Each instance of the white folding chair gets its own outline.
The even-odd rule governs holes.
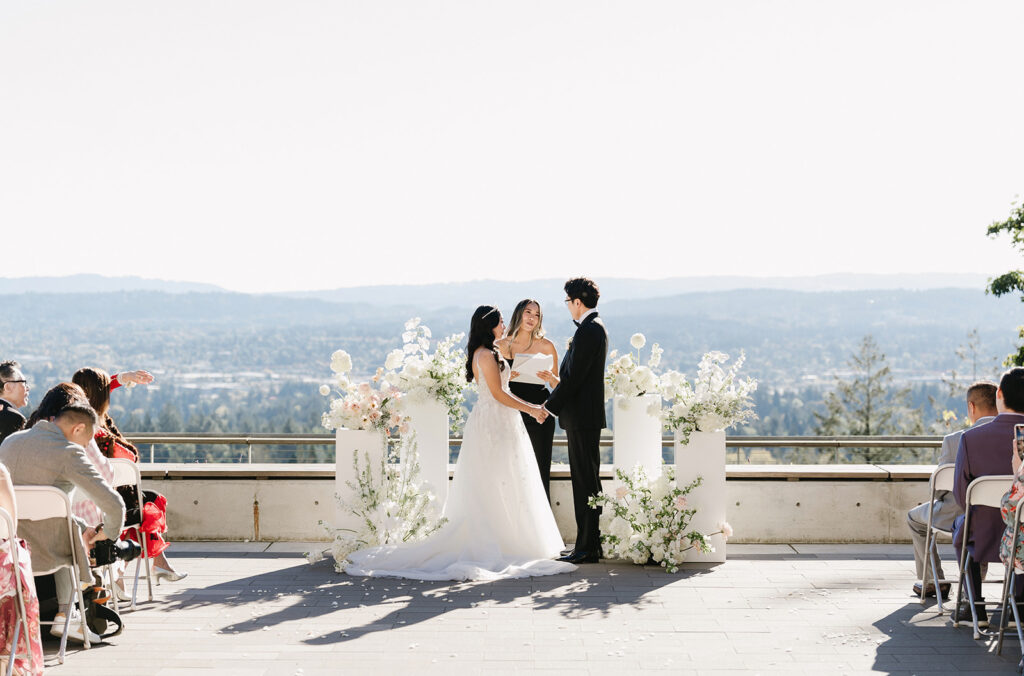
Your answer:
[[[933,506],[929,511],[926,534],[924,567],[921,582],[922,587],[920,600],[921,604],[925,604],[929,569],[931,570],[933,587],[936,591],[937,606],[940,616],[945,612],[940,585],[949,581],[937,579],[938,562],[939,558],[936,535],[943,534],[952,537],[952,529],[940,528],[933,523],[934,503],[940,491],[952,491],[954,487],[955,475],[955,463],[949,463],[938,466],[932,474],[929,483],[929,504]]]
[[[148,600],[153,601],[152,577],[151,562],[148,551],[146,535],[142,531],[143,509],[143,496],[140,471],[137,463],[129,459],[121,458],[113,458],[109,460],[113,473],[112,484],[115,488],[121,486],[131,486],[135,487],[139,503],[139,518],[138,523],[125,523],[125,529],[135,527],[138,532],[143,554],[141,558],[136,558],[134,580],[131,598],[131,609],[134,610],[136,606],[138,586],[142,562],[145,561],[148,592]],[[115,610],[118,610],[116,590],[111,589],[115,602]],[[112,579],[111,584],[115,584]]]
[[[60,518],[65,520],[67,535],[71,553],[71,559],[51,569],[43,570],[33,567],[36,576],[54,573],[66,569],[72,580],[73,596],[77,597],[84,649],[90,649],[89,634],[86,619],[84,596],[81,583],[80,564],[77,558],[76,540],[79,536],[72,518],[71,504],[68,495],[58,488],[51,486],[14,486],[15,498],[19,514],[19,521],[37,521]],[[59,662],[63,665],[71,617],[71,605],[75,599],[68,599],[69,605],[65,614],[64,627],[58,655]],[[53,625],[57,622],[40,622],[41,625]],[[64,599],[58,599],[58,604],[62,603]]]
[[[967,584],[967,594],[972,616],[972,622],[975,641],[983,635],[990,636],[995,635],[980,628],[978,622],[977,604],[985,602],[974,599],[973,577],[969,569],[971,558],[967,545],[970,532],[972,507],[985,506],[999,508],[1003,496],[1011,486],[1014,475],[991,475],[976,478],[968,486],[965,498],[965,519],[962,531],[961,551],[958,586],[955,608],[959,608],[963,595],[965,580]],[[958,612],[954,611],[953,616],[954,627],[959,627]],[[995,608],[997,603],[987,604]]]
[[[13,575],[15,590],[16,618],[14,631],[11,644],[11,653],[7,656],[9,660],[6,671],[6,676],[12,676],[14,663],[17,656],[19,638],[24,638],[27,648],[30,640],[28,620],[24,602],[25,594],[21,572],[19,565],[16,529],[16,525],[11,514],[4,509],[0,507],[0,549],[5,549],[9,551],[13,568]]]
[[[1021,540],[1021,528],[1023,509],[1024,505],[1019,505],[1014,519],[1010,562],[1007,563],[1004,576],[997,646],[997,655],[1001,655],[1003,641],[1009,618],[1007,611],[1008,602],[1011,604],[1016,633],[1023,655],[1024,653],[1024,630],[1022,630],[1022,617],[1015,598],[1016,582],[1016,576],[1014,572],[1014,561],[1018,545]],[[1019,667],[1024,669],[1024,657]]]

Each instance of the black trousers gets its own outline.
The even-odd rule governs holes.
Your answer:
[[[600,428],[567,430],[568,453],[571,472],[574,506],[577,527],[576,552],[600,555],[601,547],[599,526],[600,508],[589,507],[587,503],[589,498],[601,492],[600,474]]]
[[[522,413],[522,417],[532,445],[544,489],[550,503],[550,476],[552,456],[553,437],[555,430],[555,416],[549,416],[541,425],[530,415]]]

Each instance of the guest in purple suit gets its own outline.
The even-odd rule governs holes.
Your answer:
[[[1024,368],[1013,368],[1002,376],[996,398],[998,416],[987,424],[966,430],[961,437],[956,459],[954,493],[957,504],[963,509],[968,486],[974,479],[984,476],[1013,474],[1014,428],[1015,424],[1024,424]],[[981,601],[981,563],[999,562],[999,546],[1005,527],[998,508],[977,506],[972,508],[967,546],[972,559],[971,570],[975,600]],[[958,516],[954,524],[953,540],[959,560],[964,516]],[[979,624],[987,625],[987,614],[983,605],[978,608]],[[970,620],[970,611],[966,608],[957,610],[961,620]]]

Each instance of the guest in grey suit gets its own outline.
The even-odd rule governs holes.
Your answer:
[[[94,410],[85,402],[74,401],[56,415],[52,420],[41,419],[31,428],[11,435],[0,446],[0,463],[6,466],[15,485],[54,486],[68,493],[77,488],[87,493],[103,512],[104,532],[118,535],[124,526],[125,507],[122,499],[113,487],[105,481],[87,457],[84,448],[93,438],[99,420]],[[47,570],[71,560],[71,551],[65,521],[61,519],[48,519],[19,523],[17,533],[30,544],[34,568]],[[73,539],[80,567],[82,582],[93,583],[86,550],[103,535],[74,517],[79,537]],[[60,612],[64,612],[73,592],[67,574],[56,574],[55,578]]]
[[[934,501],[920,504],[908,511],[907,520],[913,542],[917,579],[922,580],[924,575],[925,546],[929,509],[932,513],[932,522],[934,526],[948,530],[952,529],[955,518],[963,513],[951,494],[947,491],[939,491]],[[986,382],[978,382],[969,387],[966,394],[967,404],[967,416],[972,428],[992,421],[997,414],[996,403],[997,384]],[[958,430],[944,437],[937,465],[955,463],[960,439],[965,430]],[[939,560],[936,566],[937,579],[946,579]],[[926,589],[926,596],[935,596],[934,585],[928,581]],[[945,599],[948,595],[950,584],[941,584],[940,592]],[[913,592],[916,596],[920,596],[922,583],[914,583]]]
[[[1024,368],[1017,367],[1008,371],[1002,376],[996,396],[998,415],[991,422],[965,431],[961,437],[956,460],[954,495],[957,504],[963,509],[968,486],[975,478],[994,475],[1009,475],[1013,473],[1012,457],[1014,453],[1014,425],[1024,423]],[[999,507],[972,507],[970,530],[966,543],[972,558],[971,571],[976,601],[982,600],[980,563],[999,562],[999,544],[1005,529]],[[961,556],[960,546],[963,536],[964,515],[955,519],[953,540],[957,556]],[[987,615],[983,605],[978,609],[979,623],[987,627]],[[969,609],[957,609],[960,619],[970,619]]]

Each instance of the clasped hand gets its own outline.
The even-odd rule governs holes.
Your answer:
[[[539,424],[543,424],[547,418],[549,414],[543,407],[537,406],[531,410],[530,414]]]

